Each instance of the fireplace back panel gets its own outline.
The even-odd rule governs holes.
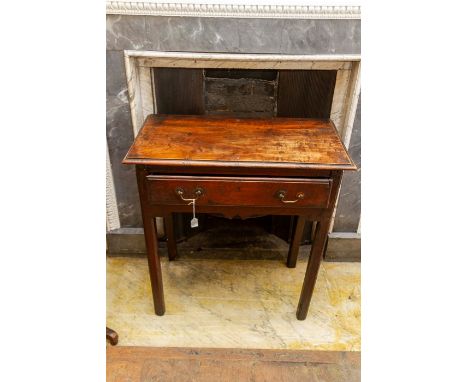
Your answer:
[[[205,110],[206,114],[214,114],[227,116],[244,117],[274,117],[276,113],[276,97],[278,72],[274,70],[217,70],[205,70]]]

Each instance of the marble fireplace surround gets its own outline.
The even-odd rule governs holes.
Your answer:
[[[152,80],[151,69],[155,67],[197,68],[256,69],[337,70],[337,75],[331,111],[331,118],[334,122],[347,148],[349,144],[360,92],[360,68],[361,60],[360,55],[294,55],[260,54],[201,53],[197,52],[167,52],[132,50],[124,50],[124,58],[128,89],[128,95],[134,136],[136,136],[147,115],[157,113],[157,101],[155,97],[154,84]],[[108,206],[107,221],[118,221],[118,211],[116,206]],[[157,218],[158,233],[164,234],[162,218]],[[108,189],[113,187],[113,184],[108,184]]]

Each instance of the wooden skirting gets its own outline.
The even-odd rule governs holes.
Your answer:
[[[316,351],[300,350],[242,349],[184,348],[119,347],[107,346],[107,382],[128,381],[175,381],[179,382],[188,381],[201,381],[205,382],[214,381],[267,381],[271,382],[280,381],[313,381],[334,382],[339,381],[356,382],[360,381],[360,352]]]

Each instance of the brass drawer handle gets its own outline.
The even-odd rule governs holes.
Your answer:
[[[298,192],[296,195],[297,200],[284,200],[284,199],[286,196],[286,191],[282,190],[279,190],[277,193],[277,197],[284,203],[295,203],[299,201],[300,200],[304,199],[305,194],[302,192]]]
[[[183,201],[192,202],[197,199],[204,194],[204,190],[200,187],[197,187],[194,192],[195,197],[193,198],[186,198],[183,196],[185,191],[184,190],[183,188],[179,187],[178,186],[175,190],[176,193]]]

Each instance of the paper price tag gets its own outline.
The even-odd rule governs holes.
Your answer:
[[[196,218],[195,211],[195,207],[196,199],[193,199],[191,205],[192,203],[193,209],[193,217],[190,222],[191,228],[195,228],[198,227],[198,219]]]

